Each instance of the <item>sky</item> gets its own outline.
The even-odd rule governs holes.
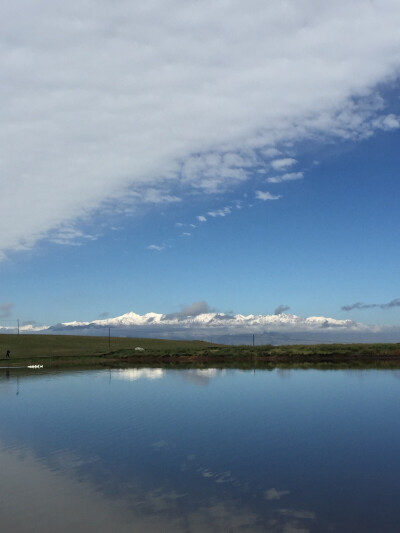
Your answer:
[[[1,129],[0,134],[0,322],[52,324],[118,316],[128,312],[177,313],[195,302],[205,302],[205,309],[219,313],[267,315],[282,311],[304,317],[323,316],[385,326],[400,326],[399,176],[400,164],[400,3],[396,0],[345,1],[289,0],[279,2],[220,0],[151,0],[144,2],[17,0],[0,6]]]

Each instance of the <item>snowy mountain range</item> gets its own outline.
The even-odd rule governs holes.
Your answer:
[[[209,312],[187,315],[183,313],[163,314],[151,312],[141,315],[132,311],[116,317],[83,322],[76,321],[61,323],[52,326],[24,325],[19,330],[28,333],[99,335],[104,335],[110,327],[112,336],[173,338],[178,339],[200,339],[233,344],[250,343],[254,334],[258,343],[271,343],[275,344],[290,343],[343,342],[400,342],[400,329],[369,325],[349,320],[341,320],[332,318],[313,316],[305,318],[292,314],[252,315],[232,315],[223,313]]]
[[[245,327],[247,331],[264,329],[288,327],[292,329],[338,328],[353,329],[362,329],[369,326],[349,320],[340,320],[322,317],[312,317],[304,318],[291,314],[267,315],[230,315],[222,313],[203,313],[192,316],[175,316],[160,314],[152,312],[141,315],[130,312],[117,317],[98,320],[90,322],[68,322],[53,327],[71,328],[104,327],[149,327],[153,328],[169,326],[177,326],[185,328],[232,328],[241,330]]]

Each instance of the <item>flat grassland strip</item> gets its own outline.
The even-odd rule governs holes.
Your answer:
[[[215,344],[202,341],[184,341],[137,338],[110,337],[110,345],[108,337],[58,335],[0,334],[0,365],[15,366],[34,364],[42,364],[47,367],[94,366],[108,367],[139,366],[203,367],[268,368],[280,367],[361,368],[400,368],[400,344],[331,344],[274,346],[270,345],[256,346],[235,346]],[[10,359],[5,358],[7,349],[12,353]],[[135,350],[138,346],[145,351]]]

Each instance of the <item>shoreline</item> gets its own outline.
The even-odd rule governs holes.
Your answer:
[[[43,369],[95,369],[138,368],[204,369],[208,368],[233,369],[262,369],[271,370],[275,368],[295,368],[345,369],[400,369],[400,355],[360,356],[327,355],[297,356],[282,355],[278,356],[259,356],[242,358],[183,355],[133,356],[124,356],[107,354],[80,357],[76,356],[68,357],[56,356],[10,359],[0,359],[0,370],[23,369],[28,369],[29,365],[43,365]],[[41,370],[35,368],[31,370]]]
[[[3,335],[0,338],[0,366],[11,368],[32,365],[43,365],[47,368],[68,368],[75,367],[108,368],[140,366],[175,368],[205,368],[209,367],[228,368],[272,368],[277,367],[292,368],[299,367],[303,368],[315,366],[327,368],[400,368],[400,343],[292,345],[278,346],[269,345],[251,346],[247,345],[237,346],[216,344],[203,341],[181,341],[140,338],[98,337],[38,335]],[[10,358],[5,357],[7,349],[12,353]]]

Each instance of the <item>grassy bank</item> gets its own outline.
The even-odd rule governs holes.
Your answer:
[[[78,358],[90,356],[98,356],[111,353],[115,353],[122,350],[134,351],[135,347],[143,347],[146,353],[151,352],[195,351],[204,347],[213,346],[212,344],[199,341],[181,341],[140,338],[107,337],[64,335],[35,335],[23,334],[19,335],[9,334],[0,334],[0,358],[5,357],[6,351],[10,350],[12,359],[59,357],[73,357]]]
[[[380,367],[400,368],[400,344],[324,344],[320,345],[258,346],[235,346],[221,345],[199,341],[182,341],[151,339],[106,337],[39,335],[11,335],[1,334],[0,339],[0,366],[18,366],[32,364],[42,364],[47,367],[84,366],[119,367],[123,366],[218,367],[252,368],[299,367],[353,368]],[[8,349],[11,353],[10,359],[4,358]],[[144,351],[136,351],[136,347],[144,348]]]

